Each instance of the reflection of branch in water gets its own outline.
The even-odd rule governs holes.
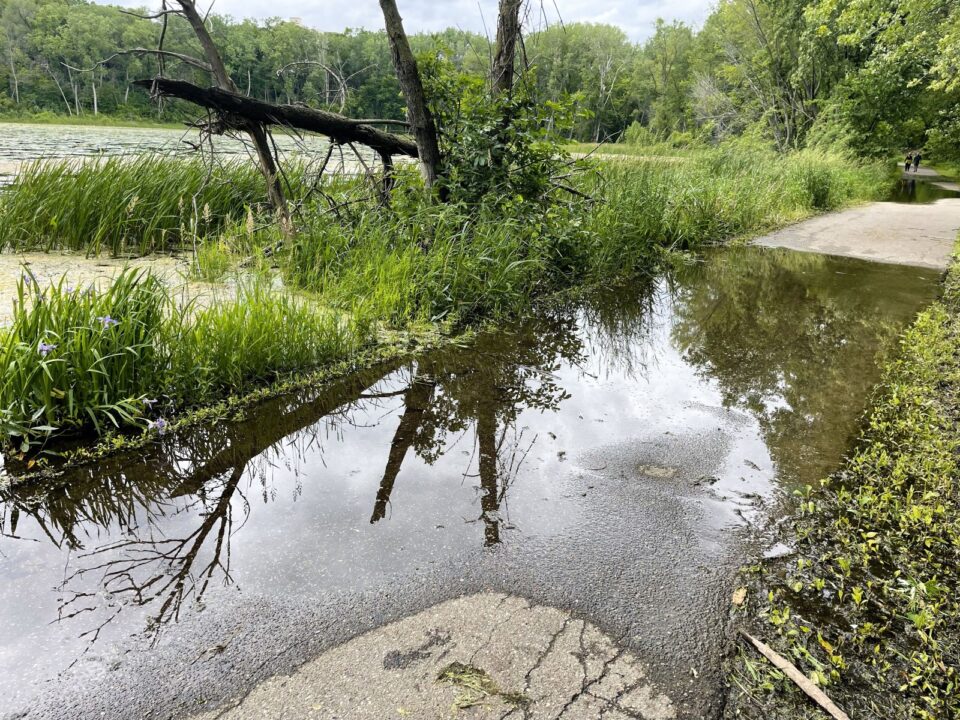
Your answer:
[[[348,423],[357,396],[375,387],[397,367],[392,365],[346,379],[307,397],[277,399],[249,421],[196,428],[188,433],[164,439],[133,463],[113,458],[96,468],[84,468],[58,488],[18,487],[0,489],[0,529],[11,535],[27,513],[54,545],[80,551],[72,554],[59,589],[62,594],[57,622],[102,614],[97,625],[80,633],[89,648],[126,607],[150,608],[146,630],[156,641],[164,624],[178,619],[187,599],[199,602],[216,576],[230,585],[230,539],[249,517],[250,507],[239,486],[243,479],[260,480],[267,492],[265,475],[273,453],[281,462],[297,452],[318,442],[317,436],[335,422]],[[164,531],[174,516],[196,517],[197,526],[181,538],[167,537]],[[84,553],[84,545],[103,534],[108,538]],[[109,540],[119,530],[124,539]],[[94,591],[89,588],[90,578],[95,578]],[[244,517],[235,517],[239,506]]]
[[[108,596],[129,597],[135,606],[145,606],[159,601],[159,608],[149,621],[148,632],[153,632],[155,642],[165,622],[178,619],[184,600],[192,595],[198,601],[206,591],[215,571],[222,571],[225,584],[230,584],[230,540],[233,523],[233,500],[246,467],[243,463],[235,468],[224,483],[216,502],[203,515],[202,523],[185,538],[155,538],[126,540],[106,545],[84,554],[81,558],[97,558],[116,554],[120,556],[96,565],[81,567],[65,578],[59,590],[66,593],[71,585],[83,580],[86,575],[103,572],[99,585]],[[58,620],[64,621],[94,608],[74,608],[74,603],[89,597],[89,593],[76,593],[61,604]],[[194,577],[193,568],[202,550],[212,534],[215,538],[210,561]],[[123,606],[119,605],[110,617],[94,629],[81,633],[80,637],[90,636],[90,645],[96,640],[103,628],[119,615]]]
[[[394,484],[408,450],[414,443],[425,412],[433,399],[436,383],[420,379],[415,377],[403,396],[405,407],[390,447],[387,464],[380,485],[370,523],[375,523],[384,518]]]

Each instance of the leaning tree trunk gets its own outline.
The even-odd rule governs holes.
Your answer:
[[[395,0],[379,0],[383,14],[394,67],[407,105],[409,124],[418,148],[421,170],[425,184],[429,188],[434,185],[439,175],[442,164],[436,125],[428,106],[418,67],[407,38]]]
[[[512,93],[515,73],[516,46],[520,35],[520,11],[524,0],[500,0],[495,54],[491,68],[492,91],[495,95]]]
[[[263,124],[251,122],[244,128],[250,136],[257,154],[261,170],[265,178],[270,202],[276,213],[284,235],[292,234],[292,225],[278,170],[271,146],[267,131]],[[218,87],[232,93],[239,93],[238,89],[228,72],[217,47],[207,29],[203,19],[200,15],[193,0],[176,0],[199,42],[209,63],[212,74]]]

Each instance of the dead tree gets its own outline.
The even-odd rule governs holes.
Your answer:
[[[442,162],[438,139],[437,127],[428,106],[426,96],[415,57],[412,52],[395,0],[380,0],[380,5],[384,16],[385,26],[394,66],[407,106],[409,124],[417,144],[421,170],[425,184],[429,188],[434,185],[440,173]]]
[[[523,0],[500,0],[495,50],[491,71],[492,90],[495,95],[504,94],[508,95],[512,92],[515,74],[516,45],[520,37],[521,26],[520,21],[520,11],[523,5]]]

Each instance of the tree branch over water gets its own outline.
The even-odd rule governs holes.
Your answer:
[[[298,105],[278,105],[261,101],[215,87],[203,88],[188,82],[163,78],[134,81],[137,86],[154,89],[160,94],[185,100],[225,115],[248,120],[267,125],[279,125],[322,134],[341,144],[356,142],[366,145],[377,152],[383,154],[417,157],[417,145],[408,138],[379,130],[362,122],[334,113]]]

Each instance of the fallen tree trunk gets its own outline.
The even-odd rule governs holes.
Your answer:
[[[215,87],[204,88],[188,82],[164,78],[136,80],[134,84],[166,96],[178,98],[207,108],[225,116],[228,121],[230,116],[265,125],[277,125],[322,134],[339,143],[357,142],[366,145],[382,156],[402,155],[417,158],[418,154],[416,143],[410,138],[382,131],[374,127],[338,114],[299,105],[285,105],[268,103]]]

